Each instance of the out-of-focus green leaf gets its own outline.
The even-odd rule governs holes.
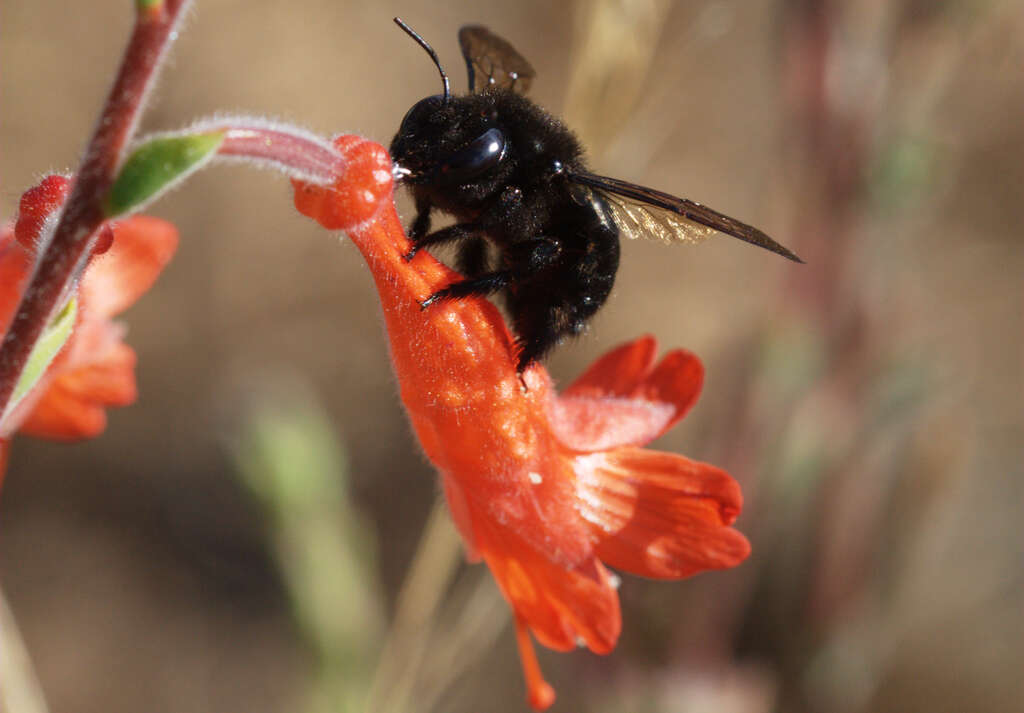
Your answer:
[[[758,358],[756,383],[766,385],[773,393],[763,395],[771,402],[789,401],[797,394],[803,393],[811,385],[817,382],[826,366],[827,357],[821,335],[813,331],[807,324],[785,323],[764,334],[760,344]]]
[[[371,526],[348,498],[346,462],[335,431],[313,401],[293,393],[291,398],[258,406],[251,416],[243,437],[234,450],[241,478],[259,500],[268,516],[269,534],[292,603],[295,620],[308,644],[318,655],[317,678],[312,689],[312,711],[362,711],[373,666],[380,647],[384,623]]]
[[[936,147],[933,143],[919,137],[902,136],[894,139],[880,149],[871,173],[870,188],[873,202],[883,210],[892,211],[921,195],[933,180],[936,172],[936,164],[939,159]]]

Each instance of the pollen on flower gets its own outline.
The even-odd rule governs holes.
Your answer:
[[[541,474],[536,472],[530,472],[528,476],[529,479],[532,484],[537,485],[541,484],[543,482],[543,478]]]

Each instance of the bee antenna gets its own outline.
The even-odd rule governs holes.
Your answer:
[[[450,98],[450,86],[449,79],[440,63],[438,56],[434,49],[417,33],[400,18],[395,16],[394,21],[398,26],[415,40],[429,55],[439,70],[443,82],[444,90],[444,100],[447,104]]]

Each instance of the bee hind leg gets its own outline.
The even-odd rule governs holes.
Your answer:
[[[525,310],[521,309],[516,313],[515,330],[518,335],[517,342],[519,349],[517,360],[517,370],[520,374],[534,362],[542,359],[566,337],[578,335],[583,329],[586,323],[581,320],[571,320],[564,305],[548,306]]]
[[[487,247],[487,241],[479,236],[464,241],[459,249],[456,262],[457,269],[467,278],[477,277],[486,273],[489,266]]]

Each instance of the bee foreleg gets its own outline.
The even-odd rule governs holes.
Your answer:
[[[451,299],[460,299],[475,296],[486,296],[504,288],[508,285],[512,277],[512,272],[505,270],[487,273],[475,278],[455,282],[429,296],[426,300],[420,303],[421,308],[425,308],[436,302]]]

